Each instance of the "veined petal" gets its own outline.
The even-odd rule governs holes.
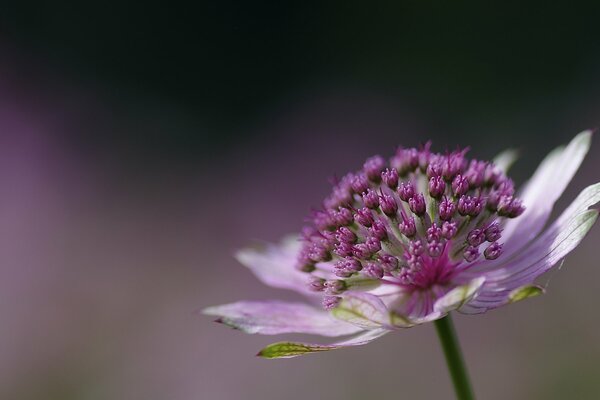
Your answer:
[[[513,260],[513,264],[502,271],[495,272],[490,273],[490,279],[498,284],[502,284],[519,282],[523,280],[533,280],[538,276],[545,272],[562,259],[580,243],[595,222],[598,216],[598,210],[587,210],[577,215],[577,216],[560,227],[556,234],[549,237],[544,236],[539,239],[539,244],[545,244],[545,246],[538,246],[530,252],[527,253],[524,259],[517,259]]]
[[[241,301],[239,302],[206,308],[202,313],[219,317],[217,321],[250,334],[255,333],[269,335],[287,333],[300,333],[315,334],[332,337],[354,334],[363,330],[354,325],[335,319],[327,312],[302,303],[294,303],[279,301]]]
[[[488,280],[496,281],[504,276],[513,275],[519,271],[534,263],[550,252],[549,249],[551,249],[564,240],[576,230],[582,221],[591,218],[588,208],[600,201],[600,182],[586,188],[580,193],[572,203],[546,231],[527,247],[526,251],[521,252],[515,256],[509,257],[503,261],[495,270],[488,275]],[[582,235],[579,240],[583,239]]]
[[[498,308],[499,307],[543,294],[545,290],[542,286],[528,284],[511,290],[509,289],[497,289],[497,291],[489,291],[479,293],[476,298],[463,306],[458,311],[465,314],[475,314],[482,313],[490,309]]]
[[[300,249],[301,244],[297,237],[291,236],[283,239],[279,245],[269,243],[262,248],[246,248],[238,251],[235,256],[238,261],[250,269],[256,276],[260,280],[268,286],[296,291],[305,295],[315,296],[315,293],[310,290],[307,283],[308,277],[306,273],[296,270],[295,266],[296,258]]]
[[[269,345],[260,351],[257,355],[264,358],[292,358],[302,355],[338,349],[347,347],[363,345],[368,343],[388,333],[388,329],[374,329],[365,332],[353,338],[332,344],[328,345],[313,344],[293,342],[280,342]]]
[[[520,197],[526,208],[525,212],[519,217],[508,221],[505,226],[503,235],[506,239],[504,249],[506,255],[517,251],[522,248],[541,231],[545,225],[555,203],[561,195],[581,164],[590,147],[591,137],[591,131],[584,131],[575,137],[566,148],[559,148],[550,153],[540,165],[530,180],[526,185]]]
[[[579,213],[600,202],[600,182],[585,188],[567,208],[556,221],[554,225],[559,227]]]
[[[460,312],[475,313],[498,307],[509,302],[511,294],[518,288],[530,284],[539,276],[548,270],[562,259],[579,244],[596,220],[598,215],[598,210],[587,210],[580,213],[570,220],[559,219],[547,232],[538,239],[530,251],[522,253],[520,258],[515,258],[512,263],[496,271],[491,271],[485,275],[487,279],[479,295],[471,301]],[[569,208],[566,212],[572,212]]]
[[[360,327],[367,329],[371,329],[390,326],[390,315],[389,311],[381,299],[372,294],[361,292],[349,292],[343,298],[339,305],[332,310],[332,315],[339,319]]]
[[[482,288],[476,297],[473,298],[458,309],[459,312],[465,314],[476,314],[483,313],[490,309],[494,309],[507,304],[509,301],[510,290],[504,290],[494,291],[489,288]]]
[[[475,296],[479,289],[481,288],[485,281],[485,277],[480,277],[472,280],[466,284],[457,287],[451,290],[435,302],[434,311],[441,313],[446,313],[462,306]]]
[[[571,220],[575,219],[577,215],[583,213],[590,207],[600,202],[600,182],[585,188],[576,198],[550,226],[537,238],[522,251],[516,252],[516,254],[507,254],[503,256],[495,262],[485,262],[480,265],[465,271],[465,275],[480,275],[486,271],[499,271],[492,274],[488,276],[501,275],[510,268],[513,271],[517,271],[517,264],[524,265],[533,263],[541,257],[540,254],[546,251],[551,242],[555,241],[557,236],[566,229]]]

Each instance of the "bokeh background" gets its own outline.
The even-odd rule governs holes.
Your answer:
[[[366,157],[378,153],[389,155],[398,144],[415,145],[432,138],[437,149],[470,145],[474,156],[488,158],[507,147],[520,148],[523,155],[512,175],[522,183],[546,153],[582,130],[600,124],[600,4],[576,2],[477,2],[405,1],[379,5],[362,2],[208,2],[154,5],[140,2],[34,2],[3,3],[0,22],[0,398],[25,400],[176,399],[212,400],[337,398],[424,399],[453,397],[449,380],[432,325],[410,329],[363,347],[292,360],[268,361],[253,357],[257,349],[280,338],[247,335],[213,324],[210,318],[194,315],[196,309],[239,299],[294,298],[289,294],[262,286],[231,257],[235,249],[256,240],[272,241],[299,228],[312,205],[317,205],[329,189],[328,177],[358,168]],[[597,246],[600,230],[596,227],[553,277],[547,295],[476,317],[457,316],[456,322],[477,392],[482,399],[596,399],[600,397],[600,319],[597,310],[600,275]],[[600,180],[600,142],[597,138],[586,161],[559,204],[560,209],[586,185]]]

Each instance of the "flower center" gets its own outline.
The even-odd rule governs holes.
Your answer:
[[[359,172],[346,174],[334,186],[332,192],[324,201],[321,209],[313,211],[311,224],[303,229],[303,245],[297,261],[297,268],[311,274],[311,289],[325,292],[324,304],[326,308],[334,307],[340,299],[335,296],[355,285],[370,281],[383,284],[398,285],[409,290],[426,290],[435,285],[446,285],[459,272],[477,263],[498,258],[502,253],[501,234],[502,219],[518,217],[525,210],[520,200],[514,197],[514,183],[494,163],[465,159],[466,149],[445,154],[431,153],[429,143],[420,148],[399,149],[389,161],[379,156],[370,157]]]

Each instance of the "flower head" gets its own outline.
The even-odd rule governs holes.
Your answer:
[[[259,355],[269,358],[287,357],[367,343],[389,332],[438,319],[454,309],[464,313],[480,313],[542,292],[543,288],[534,284],[536,278],[556,264],[577,246],[596,220],[598,212],[588,208],[600,200],[600,183],[586,188],[557,220],[545,227],[554,204],[577,170],[589,148],[591,132],[582,132],[567,146],[550,153],[523,189],[518,193],[506,172],[514,160],[514,152],[505,152],[492,162],[466,159],[466,149],[443,153],[431,153],[429,143],[419,149],[400,148],[388,161],[380,156],[368,158],[361,170],[346,175],[336,183],[320,210],[314,211],[310,223],[299,237],[287,238],[279,245],[270,245],[264,250],[243,250],[237,254],[239,261],[251,268],[262,281],[272,286],[295,290],[307,296],[310,304],[281,302],[240,302],[205,309],[204,313],[219,316],[218,321],[250,333],[274,334],[294,332],[336,336],[355,334],[354,338],[328,345],[284,342],[267,346]]]

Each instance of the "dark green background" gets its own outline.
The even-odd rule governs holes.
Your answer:
[[[600,32],[598,28],[599,2],[476,2],[410,1],[382,3],[356,2],[284,2],[226,1],[152,4],[145,2],[34,2],[4,4],[0,17],[3,35],[8,41],[44,59],[59,72],[87,85],[93,84],[103,89],[118,113],[129,116],[168,106],[183,118],[154,117],[152,129],[132,127],[127,133],[76,135],[83,144],[129,147],[135,153],[197,157],[218,154],[232,147],[232,141],[250,141],[266,121],[323,91],[363,90],[403,101],[413,114],[439,128],[442,143],[452,143],[452,134],[471,141],[482,135],[501,135],[497,138],[509,142],[529,132],[532,141],[553,134],[563,140],[596,122],[594,116],[571,121],[571,110],[599,100]]]

